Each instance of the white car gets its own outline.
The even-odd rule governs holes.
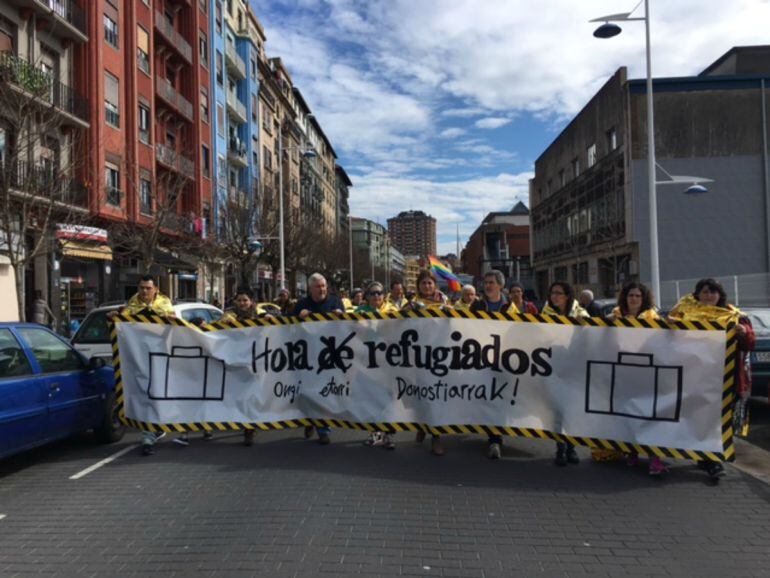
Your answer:
[[[101,357],[111,364],[112,354],[107,317],[108,313],[119,309],[122,304],[100,306],[94,309],[88,314],[71,340],[74,347],[88,359],[92,357]],[[187,321],[199,318],[208,323],[216,321],[222,317],[223,313],[220,309],[210,304],[199,302],[181,302],[173,304],[173,308],[177,316]]]

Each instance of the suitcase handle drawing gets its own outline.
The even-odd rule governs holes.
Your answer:
[[[149,382],[147,388],[148,398],[155,400],[181,400],[222,401],[224,396],[226,368],[223,360],[205,354],[201,346],[172,346],[171,353],[161,352],[149,352]]]

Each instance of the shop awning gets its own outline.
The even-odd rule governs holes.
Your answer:
[[[101,260],[112,261],[113,255],[112,250],[108,245],[92,244],[69,241],[62,245],[62,252],[63,256],[77,257]]]
[[[176,271],[193,272],[197,270],[197,264],[186,261],[170,251],[157,247],[156,246],[154,253],[155,264],[172,271]]]

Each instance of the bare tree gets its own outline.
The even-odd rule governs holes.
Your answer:
[[[0,56],[0,254],[7,257],[15,275],[19,318],[25,320],[25,272],[32,262],[52,249],[53,232],[57,224],[76,225],[89,223],[88,191],[78,178],[82,173],[85,157],[82,148],[84,141],[81,122],[88,118],[87,102],[75,94],[48,72],[9,52],[2,52]]]
[[[264,245],[258,234],[260,219],[259,205],[255,200],[244,195],[235,195],[218,204],[217,241],[220,247],[225,261],[234,266],[238,273],[239,285],[244,286],[249,286],[257,268],[261,252]]]

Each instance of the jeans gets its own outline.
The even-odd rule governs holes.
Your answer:
[[[330,428],[328,427],[317,427],[316,430],[319,437],[319,438],[325,436],[329,436],[330,432]]]

